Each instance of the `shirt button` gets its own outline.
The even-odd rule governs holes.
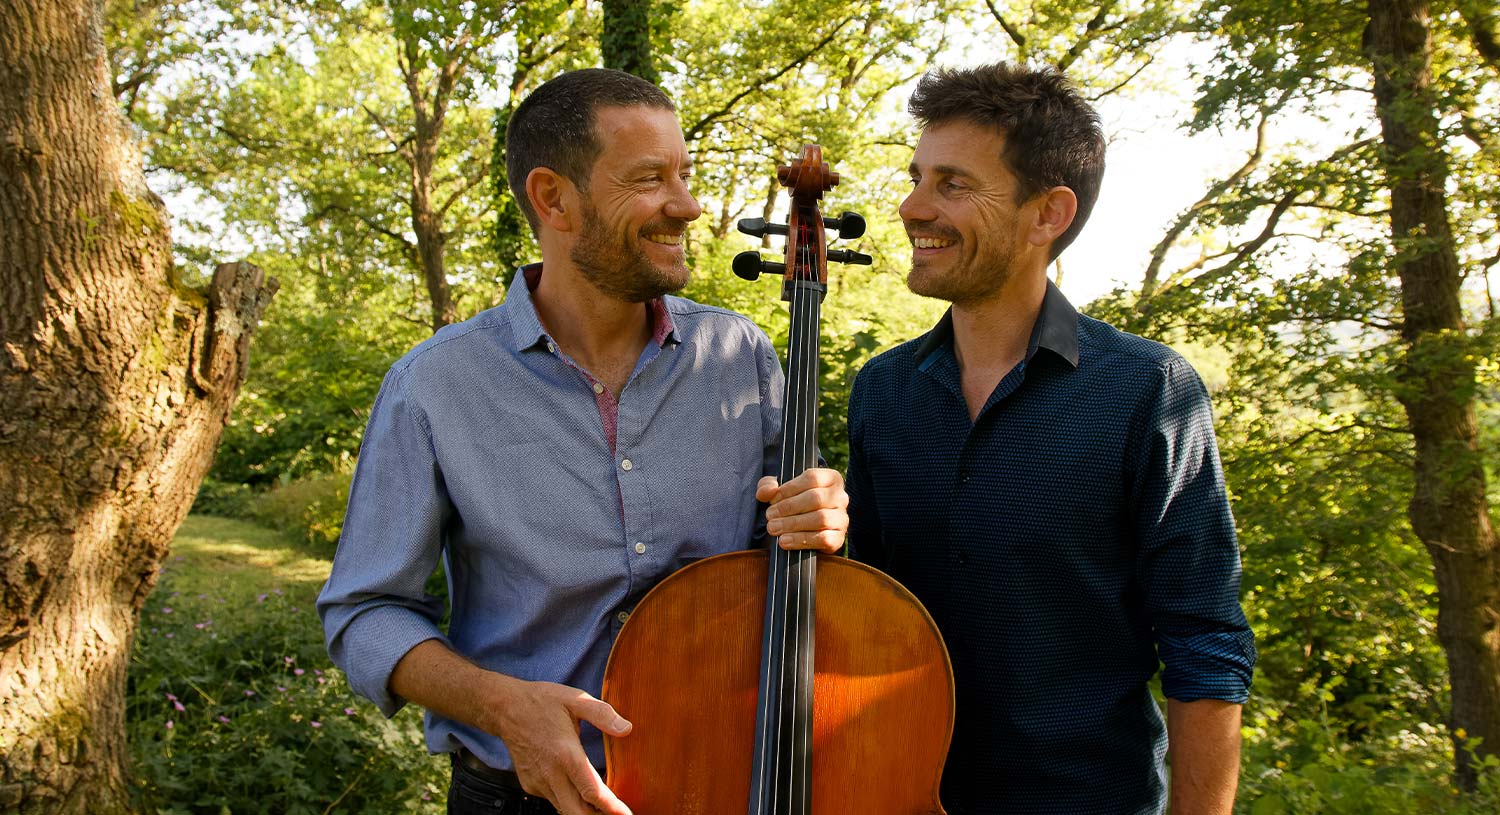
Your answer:
[[[547,345],[549,352],[556,353],[556,347],[554,343],[549,341]]]
[[[634,546],[635,552],[639,554],[645,554],[647,547],[643,542],[636,542]]]
[[[629,613],[625,611],[619,611],[616,616],[617,620],[622,623],[626,622],[629,616]]]
[[[622,460],[620,465],[623,470],[627,471],[631,470],[633,466],[632,462],[628,459]]]
[[[592,387],[594,394],[602,394],[604,390],[603,384],[598,383],[594,383]]]

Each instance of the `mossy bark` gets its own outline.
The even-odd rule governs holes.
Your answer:
[[[124,680],[141,604],[154,585],[171,537],[191,505],[246,369],[248,339],[277,285],[247,263],[221,266],[211,286],[200,292],[174,278],[164,207],[146,186],[138,154],[110,88],[97,4],[88,0],[0,0],[0,263],[0,520],[0,811],[23,813],[110,813],[127,809]]]

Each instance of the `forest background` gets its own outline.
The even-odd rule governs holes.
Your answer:
[[[1051,274],[1084,312],[1180,349],[1209,382],[1244,561],[1243,598],[1262,652],[1245,718],[1239,812],[1500,812],[1500,562],[1493,527],[1498,327],[1489,275],[1500,260],[1500,14],[1487,2],[1093,0],[636,2],[106,0],[99,23],[110,87],[170,218],[172,271],[182,288],[219,286],[220,262],[246,259],[281,281],[250,344],[250,362],[193,510],[268,525],[312,555],[331,555],[365,419],[386,368],[435,329],[500,303],[516,267],[537,252],[499,171],[506,116],[526,93],[561,70],[607,64],[654,78],[674,97],[697,168],[693,187],[705,210],[690,232],[691,298],[747,313],[784,348],[787,316],[772,289],[728,274],[730,257],[757,244],[734,229],[740,217],[773,218],[781,204],[772,171],[804,142],[818,142],[843,177],[824,210],[863,212],[871,230],[851,247],[875,256],[874,267],[832,267],[825,320],[820,446],[833,467],[846,461],[843,412],[854,373],[871,355],[928,329],[942,309],[904,290],[909,248],[896,215],[916,134],[902,107],[912,83],[927,68],[1011,59],[1059,65],[1101,108],[1115,149],[1102,209]],[[388,723],[352,695],[321,652],[311,610],[268,590],[206,627],[191,598],[153,588],[169,555],[159,546],[130,600],[123,770],[37,787],[52,745],[105,742],[108,734],[0,728],[0,746],[37,745],[31,759],[1,761],[0,809],[73,812],[91,789],[150,812],[440,811],[444,768],[423,756],[410,714]],[[1174,165],[1208,152],[1198,188],[1184,191]],[[1132,217],[1128,235],[1104,221]]]

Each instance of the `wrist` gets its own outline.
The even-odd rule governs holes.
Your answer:
[[[505,740],[507,732],[511,729],[512,717],[519,707],[517,701],[526,681],[495,672],[481,669],[474,695],[474,701],[477,706],[474,723],[484,731]]]

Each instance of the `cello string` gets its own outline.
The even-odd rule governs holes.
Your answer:
[[[775,670],[776,706],[774,739],[767,738],[764,749],[773,750],[774,769],[770,791],[772,813],[777,813],[783,784],[782,771],[785,755],[783,726],[786,713],[787,647],[786,615],[788,582],[790,578],[787,554],[775,540],[767,542],[771,548],[769,566],[773,571],[770,582],[776,591],[776,597],[769,598],[773,609],[782,611],[778,626],[769,634],[774,640],[775,666],[766,666],[767,671]],[[788,366],[784,410],[781,465],[777,476],[784,481],[795,461],[795,439],[799,378],[796,374],[797,366],[796,350],[798,346],[796,333],[798,292],[796,285],[797,247],[788,246],[788,261],[790,266],[788,278],[792,286],[790,327],[788,345]],[[797,202],[794,194],[789,213],[788,240],[800,244],[802,236]],[[769,709],[769,698],[765,703]]]
[[[805,551],[788,552],[787,648],[784,667],[788,674],[789,691],[782,703],[790,707],[782,715],[788,726],[783,745],[788,773],[785,782],[788,810],[797,812],[799,787],[805,776],[801,750],[804,713],[802,699],[805,686],[802,657],[804,649]],[[791,298],[793,315],[792,340],[795,344],[791,375],[796,384],[797,396],[788,444],[793,456],[788,476],[800,474],[807,464],[806,438],[811,419],[807,412],[809,358],[807,341],[809,293],[805,284],[816,271],[811,262],[813,234],[806,205],[799,207],[797,265]]]
[[[803,769],[800,786],[799,811],[805,813],[809,805],[812,716],[811,698],[814,691],[815,605],[816,554],[810,550],[803,553],[804,567],[801,586],[806,605],[800,614],[799,634],[803,639],[799,651],[801,666],[799,673],[803,685],[799,700],[799,711],[804,715],[799,735],[799,754]],[[804,433],[803,466],[812,467],[816,462],[816,435],[818,388],[819,333],[821,297],[817,289],[810,287],[805,297],[807,314],[804,331],[806,370],[805,374],[806,426]],[[813,222],[819,242],[808,250],[808,260],[813,276],[812,283],[821,283],[826,268],[823,264],[820,250],[823,238],[821,216],[815,208]]]
[[[802,597],[800,579],[800,552],[788,552],[788,580],[789,588],[788,609],[789,639],[787,657],[790,691],[783,704],[789,704],[787,742],[785,746],[788,769],[787,787],[788,809],[795,803],[795,787],[797,779],[797,745],[801,672],[798,660],[800,649],[800,610]],[[799,387],[792,434],[787,443],[794,451],[792,470],[799,470],[803,463],[804,410],[805,334],[805,295],[802,283],[809,271],[807,265],[807,243],[810,231],[803,222],[806,218],[799,218],[798,268],[793,283],[792,302],[793,318],[792,339],[796,344],[795,378]]]
[[[805,328],[804,309],[805,295],[801,283],[807,272],[806,264],[808,233],[805,206],[797,205],[797,234],[790,296],[789,367],[788,376],[795,394],[789,401],[790,417],[783,442],[790,455],[790,466],[784,469],[783,477],[792,477],[801,466],[804,413]],[[801,596],[797,570],[799,559],[796,552],[783,552],[786,563],[784,575],[787,593],[784,606],[786,627],[782,633],[783,708],[781,720],[787,727],[778,740],[780,754],[778,764],[786,767],[786,777],[777,784],[778,803],[785,793],[789,806],[796,777],[796,738],[798,686],[799,675],[797,657],[800,638],[797,623]]]

